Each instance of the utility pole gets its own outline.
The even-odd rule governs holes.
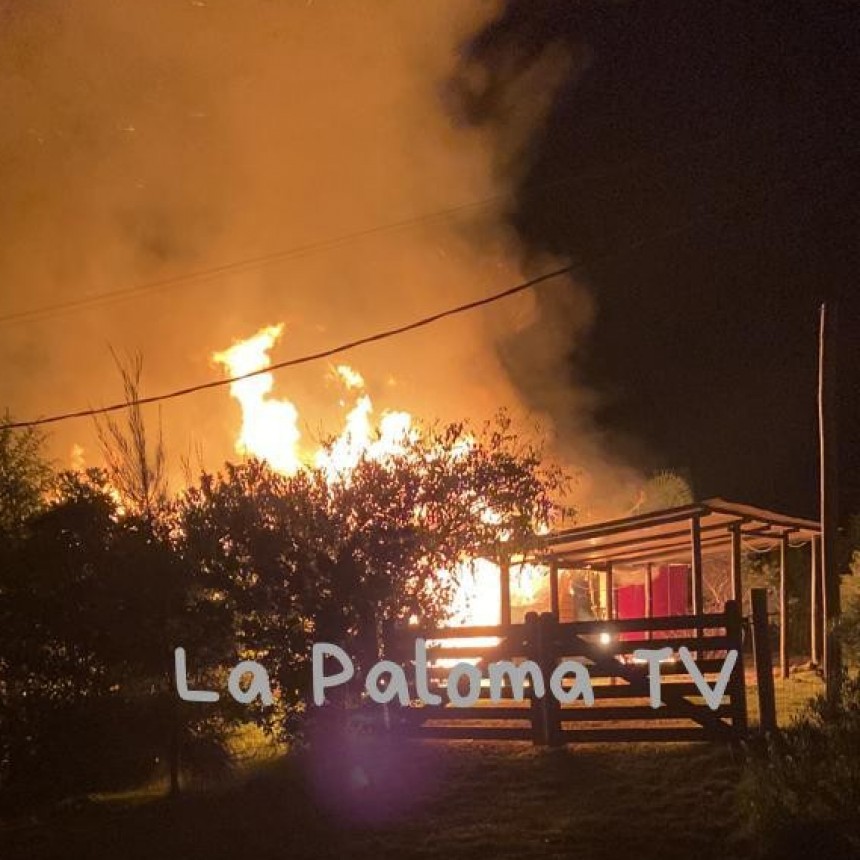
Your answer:
[[[842,657],[837,627],[841,612],[839,573],[837,565],[838,496],[837,412],[836,385],[837,355],[837,321],[835,304],[825,302],[820,309],[818,398],[819,440],[821,555],[820,574],[822,578],[822,595],[824,626],[823,649],[823,665],[828,699],[835,701],[839,695],[842,666]]]

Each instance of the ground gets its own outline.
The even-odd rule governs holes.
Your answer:
[[[542,750],[523,744],[433,743],[381,743],[364,740],[317,754],[282,758],[219,790],[198,790],[174,802],[147,794],[82,800],[36,819],[6,824],[0,832],[0,855],[6,860],[85,857],[160,860],[207,858],[423,858],[573,857],[602,860],[740,857],[746,853],[739,832],[739,812],[734,794],[740,759],[726,745],[623,745]]]
[[[527,743],[385,742],[360,738],[342,745],[329,744],[312,754],[277,756],[250,727],[234,739],[234,753],[248,764],[226,785],[195,788],[173,803],[165,799],[163,782],[127,794],[95,795],[68,801],[36,815],[0,823],[0,857],[4,860],[47,860],[77,858],[92,860],[160,860],[304,858],[569,858],[588,860],[690,860],[730,860],[749,856],[736,789],[741,770],[741,751],[724,744],[641,744],[572,746],[559,750],[536,749]],[[815,672],[795,671],[787,681],[775,680],[779,725],[785,725],[809,697],[821,692],[821,680]],[[748,690],[751,726],[758,724],[755,687]]]

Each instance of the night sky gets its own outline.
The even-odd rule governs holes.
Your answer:
[[[817,508],[816,390],[818,306],[823,299],[840,300],[840,441],[843,514],[860,511],[860,413],[858,409],[860,306],[857,295],[858,169],[860,165],[860,4],[841,2],[716,2],[582,3],[515,0],[466,47],[458,92],[465,121],[495,130],[497,167],[517,189],[509,216],[535,269],[550,254],[578,262],[596,298],[597,316],[587,346],[572,357],[580,377],[602,395],[597,421],[643,467],[670,467],[688,474],[698,498],[719,495],[813,516]],[[545,124],[521,140],[512,131],[524,103],[542,97],[541,64],[554,55],[572,56],[564,82],[554,94]],[[510,365],[520,366],[516,343],[508,344]],[[553,297],[544,294],[544,319],[553,313]]]

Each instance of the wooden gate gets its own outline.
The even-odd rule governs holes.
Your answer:
[[[560,623],[552,613],[528,615],[524,623],[496,626],[398,630],[386,639],[386,657],[405,667],[417,703],[397,710],[395,723],[411,734],[425,738],[489,740],[528,740],[541,745],[617,741],[652,741],[733,740],[746,735],[747,723],[740,613],[734,601],[729,601],[723,613],[644,619]],[[562,660],[575,660],[588,668],[595,704],[588,706],[580,699],[563,706],[549,690],[549,677]],[[518,664],[530,659],[540,667],[546,683],[545,695],[538,697],[527,679],[523,690],[516,689],[508,676],[499,689],[503,702],[490,701],[488,664],[502,660]],[[682,646],[690,650],[705,681],[713,688],[729,651],[736,650],[738,657],[719,707],[712,711],[677,653]],[[451,664],[463,661],[474,664],[484,676],[478,700],[467,707],[453,705],[446,681]],[[671,647],[673,657],[660,664],[662,707],[651,708],[648,665],[633,658],[635,650]],[[442,697],[441,705],[418,704],[414,651],[416,638],[426,639],[428,691]],[[562,688],[569,689],[573,680],[567,679]]]

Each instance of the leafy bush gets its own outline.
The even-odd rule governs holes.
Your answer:
[[[70,793],[124,788],[141,783],[153,775],[161,750],[156,721],[151,720],[151,711],[119,697],[97,697],[70,702],[50,702],[43,697],[41,701],[28,703],[26,710],[21,707],[4,709],[0,717],[0,725],[6,730],[3,735],[3,754],[6,766],[0,789],[0,809],[59,798]]]
[[[840,639],[843,647],[844,657],[849,665],[860,666],[860,552],[857,552],[856,571],[852,576],[843,577],[842,586],[842,613],[839,628]]]
[[[752,747],[741,789],[742,802],[753,834],[764,854],[775,857],[815,856],[830,857],[860,857],[860,675],[851,679],[846,675],[843,680],[840,700],[832,703],[821,697],[812,700],[786,730]]]

